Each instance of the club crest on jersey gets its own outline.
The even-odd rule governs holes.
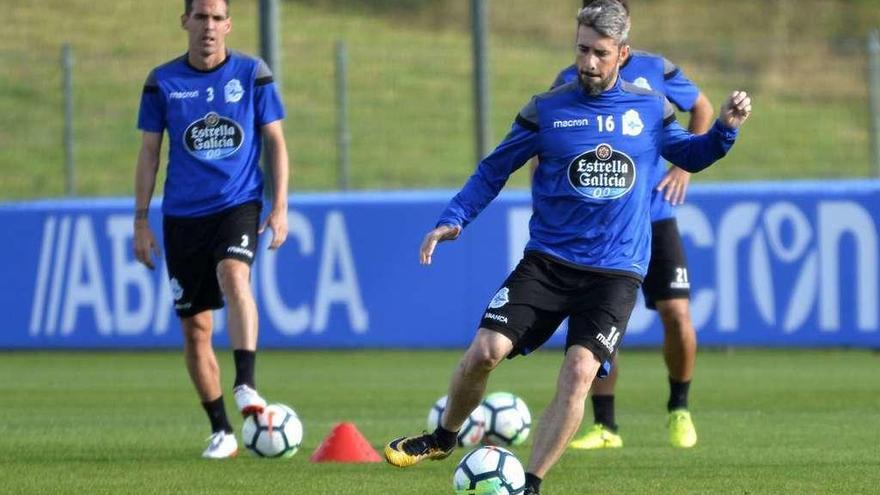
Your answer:
[[[622,115],[622,131],[623,135],[633,136],[637,136],[642,132],[644,125],[637,111],[633,109],[630,109]]]
[[[503,287],[495,294],[489,304],[489,308],[494,309],[500,308],[505,305],[509,302],[509,290],[507,287]]]
[[[185,131],[183,136],[184,146],[190,154],[201,159],[220,159],[230,156],[238,150],[243,141],[244,133],[240,125],[236,122],[220,115],[215,112],[210,112],[202,118],[190,124]]]
[[[568,168],[568,176],[570,184],[578,193],[591,199],[604,200],[610,200],[619,198],[631,190],[635,182],[636,176],[635,164],[631,158],[623,152],[615,150],[608,144],[602,143],[593,150],[581,154],[572,161]]]
[[[224,90],[224,96],[225,102],[230,103],[236,103],[241,100],[244,93],[244,90],[239,80],[237,79],[232,79],[225,85]]]

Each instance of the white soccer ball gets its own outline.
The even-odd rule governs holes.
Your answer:
[[[479,444],[483,438],[485,427],[485,414],[481,404],[473,410],[462,426],[458,434],[457,439],[458,446],[463,447],[471,447]],[[447,400],[447,396],[443,396],[435,402],[428,414],[427,423],[427,428],[429,432],[433,432],[438,426],[443,413],[446,407]]]
[[[244,446],[254,454],[260,457],[285,458],[293,456],[301,445],[303,434],[302,424],[294,410],[284,404],[269,404],[260,415],[247,415],[242,428],[242,438]]]
[[[524,491],[525,481],[525,474],[522,466],[518,459],[509,451],[503,448],[495,446],[487,446],[472,451],[465,455],[458,465],[453,477],[453,487],[457,495],[507,495],[520,494]]]
[[[486,421],[484,443],[491,445],[521,445],[529,436],[531,425],[531,415],[527,406],[522,399],[513,394],[505,392],[496,392],[485,397],[482,404],[485,411]]]

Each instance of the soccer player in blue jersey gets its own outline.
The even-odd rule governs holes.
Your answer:
[[[430,265],[437,243],[455,239],[499,192],[511,174],[535,155],[541,159],[532,183],[533,213],[524,257],[490,301],[474,338],[454,373],[449,387],[447,407],[435,432],[393,439],[383,450],[388,463],[400,467],[448,457],[455,447],[457,431],[481,399],[490,373],[504,358],[533,352],[532,342],[542,343],[564,318],[569,318],[566,350],[554,397],[539,422],[526,475],[526,494],[539,494],[541,480],[565,450],[583,418],[584,402],[594,378],[608,372],[606,367],[622,340],[650,255],[650,170],[662,155],[688,171],[697,172],[725,155],[752,109],[746,93],[735,90],[721,107],[720,116],[706,135],[692,135],[676,123],[673,108],[661,94],[624,82],[618,77],[619,67],[630,53],[626,42],[630,24],[628,14],[616,0],[601,0],[578,13],[577,50],[578,80],[534,97],[518,114],[510,132],[498,147],[480,162],[476,171],[449,204],[420,247],[420,262]]]
[[[647,308],[657,310],[664,328],[663,354],[668,373],[670,392],[667,404],[669,436],[670,443],[676,447],[693,447],[697,441],[697,435],[688,407],[688,396],[696,358],[696,334],[690,315],[689,301],[690,289],[686,260],[673,208],[684,201],[690,173],[673,165],[669,167],[659,166],[649,171],[653,188],[651,194],[652,257],[642,287]],[[702,134],[708,131],[712,123],[713,105],[694,83],[675,65],[661,56],[630,48],[629,55],[621,64],[620,78],[638,86],[661,93],[680,110],[690,112],[689,131],[695,134]],[[595,383],[591,393],[595,421],[590,429],[571,443],[571,448],[588,449],[622,447],[623,443],[615,419],[614,391],[619,368],[616,358],[609,377]],[[577,67],[573,65],[561,71],[551,87],[556,87],[577,79]],[[585,0],[582,6],[587,7],[593,0]],[[627,2],[619,0],[626,9]]]
[[[259,413],[267,403],[256,391],[254,375],[257,334],[257,311],[250,285],[251,266],[257,251],[257,238],[268,226],[273,234],[269,249],[277,249],[287,237],[288,156],[282,129],[284,110],[271,72],[263,61],[226,48],[225,39],[232,28],[228,0],[184,0],[185,12],[181,18],[182,27],[188,32],[188,53],[154,69],[147,78],[141,99],[138,127],[143,131],[135,178],[135,255],[140,262],[153,269],[153,255],[159,254],[155,237],[148,223],[148,210],[158,171],[163,131],[169,138],[168,166],[162,205],[165,257],[176,312],[181,321],[184,335],[184,352],[187,369],[210,421],[212,433],[203,458],[227,458],[237,454],[237,443],[225,411],[218,366],[211,342],[213,328],[212,311],[228,304],[228,326],[236,369],[233,393],[238,409],[243,415]],[[262,225],[259,221],[264,190],[259,157],[264,142],[273,176],[272,207]]]

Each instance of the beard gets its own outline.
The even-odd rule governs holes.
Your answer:
[[[580,81],[586,92],[591,96],[597,96],[609,88],[610,88],[616,76],[616,73],[611,73],[608,77],[599,79],[598,81],[584,74],[579,72],[578,75]]]

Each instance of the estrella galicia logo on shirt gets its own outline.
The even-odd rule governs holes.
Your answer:
[[[240,125],[236,122],[220,115],[215,112],[210,112],[200,119],[190,124],[185,131],[183,138],[185,147],[190,154],[202,159],[220,159],[230,156],[238,150],[243,141],[244,133]]]
[[[606,200],[616,199],[626,194],[634,186],[636,175],[635,164],[631,158],[623,152],[615,150],[608,144],[599,144],[594,150],[583,153],[575,158],[568,167],[568,175],[570,183],[575,190],[582,195],[593,199]]]

